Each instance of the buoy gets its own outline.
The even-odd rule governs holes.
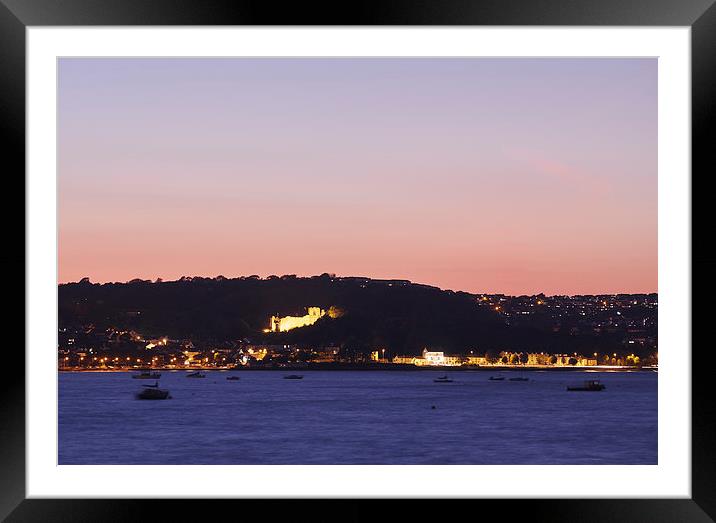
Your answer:
[[[436,409],[436,406],[434,405],[430,408],[432,409]]]

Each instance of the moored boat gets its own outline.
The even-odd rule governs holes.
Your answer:
[[[284,376],[284,379],[303,379],[303,376],[301,375],[297,375],[291,374],[293,375],[288,375]]]
[[[159,379],[161,375],[160,373],[155,372],[151,372],[151,370],[147,369],[142,369],[139,374],[135,374],[131,377],[134,379]]]
[[[136,395],[137,399],[158,400],[171,398],[167,389],[158,389],[158,382],[153,385],[144,385],[144,389]]]
[[[600,391],[606,388],[599,380],[585,380],[581,386],[568,386],[566,391]]]
[[[229,376],[225,379],[231,381],[236,381],[240,379],[240,377],[238,376]]]
[[[502,381],[506,378],[504,376],[500,376],[496,377],[497,376],[492,376],[488,379],[491,381]]]
[[[186,375],[187,378],[204,378],[207,376],[199,371],[197,371]]]
[[[433,381],[437,383],[450,383],[454,381],[446,376],[448,375],[444,375],[434,379]]]

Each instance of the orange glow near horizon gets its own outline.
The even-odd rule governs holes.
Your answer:
[[[58,279],[61,284],[89,277],[92,282],[125,282],[136,278],[174,280],[183,276],[316,275],[323,273],[384,279],[404,279],[452,290],[519,295],[645,293],[657,291],[657,59],[70,59],[58,61]]]

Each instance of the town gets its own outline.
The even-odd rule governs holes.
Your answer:
[[[530,350],[517,347],[466,347],[460,351],[445,351],[441,347],[425,346],[420,354],[404,354],[390,347],[378,345],[358,350],[346,343],[313,345],[305,343],[289,343],[275,338],[283,333],[311,327],[322,319],[340,317],[344,312],[334,306],[327,310],[314,306],[306,306],[302,316],[272,316],[266,319],[266,327],[254,337],[219,342],[173,338],[168,335],[149,336],[132,329],[113,328],[97,329],[92,324],[75,327],[60,327],[58,335],[58,365],[60,370],[93,370],[120,371],[140,368],[181,369],[366,368],[420,368],[443,367],[475,369],[480,367],[561,368],[609,367],[613,368],[658,367],[656,328],[657,294],[578,296],[518,296],[481,294],[473,296],[475,305],[503,318],[505,324],[518,326],[539,319],[545,329],[557,333],[561,331],[570,337],[578,337],[586,332],[591,336],[608,336],[619,341],[605,351],[603,343],[592,350],[571,351]]]

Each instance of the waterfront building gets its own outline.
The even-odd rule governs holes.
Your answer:
[[[581,357],[581,355],[578,359],[578,361],[577,365],[580,366],[596,366],[597,364],[597,359],[595,358]]]
[[[470,355],[472,356],[467,356],[465,359],[465,364],[468,365],[487,365],[487,358],[483,356],[474,356]]]
[[[550,359],[551,355],[543,353],[529,353],[528,356],[527,365],[550,365]]]
[[[402,356],[398,355],[393,357],[392,362],[392,363],[397,364],[407,364],[416,365],[416,360],[419,359],[414,356]]]
[[[416,358],[416,365],[445,366],[462,366],[464,358],[462,356],[452,355],[446,355],[441,351],[429,351],[428,349],[424,349],[422,358]]]
[[[453,356],[444,356],[444,361],[443,365],[446,366],[460,366],[462,365],[464,360],[462,356],[457,356],[451,355]]]
[[[445,359],[444,352],[440,351],[441,352],[433,351],[428,351],[428,349],[424,349],[422,355],[423,353],[423,359],[427,360],[427,365],[434,365],[438,366],[445,365]]]
[[[572,355],[562,354],[557,354],[553,356],[555,356],[557,360],[555,364],[555,365],[560,366],[568,366],[569,364],[569,360],[574,357]]]

